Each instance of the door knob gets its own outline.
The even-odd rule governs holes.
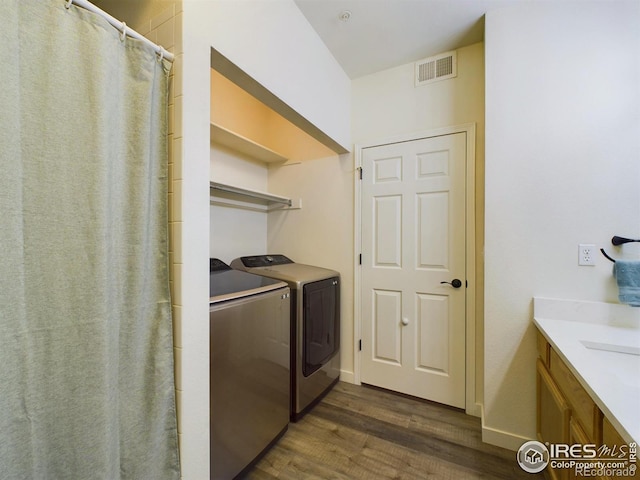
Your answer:
[[[459,288],[463,285],[462,284],[461,280],[457,279],[453,279],[451,282],[443,281],[439,283],[444,284],[448,284],[455,288]]]
[[[409,323],[409,319],[405,317],[404,316],[401,320],[401,322],[403,326],[407,326]]]

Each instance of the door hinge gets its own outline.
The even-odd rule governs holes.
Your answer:
[[[360,352],[362,349],[362,340],[359,340],[359,344],[358,348]]]
[[[359,265],[362,265],[362,254],[359,254]]]
[[[359,179],[362,180],[363,176],[363,168],[361,167],[356,168],[358,169],[359,173]]]

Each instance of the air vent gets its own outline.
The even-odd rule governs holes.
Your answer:
[[[415,63],[415,86],[423,85],[450,78],[456,77],[457,73],[456,58],[456,51],[451,51],[427,58]]]

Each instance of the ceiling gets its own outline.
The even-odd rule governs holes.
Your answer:
[[[489,10],[526,0],[295,0],[296,4],[349,77],[352,79],[482,41],[484,36],[484,14]],[[345,10],[351,14],[345,22],[340,17]]]
[[[294,0],[298,7],[346,73],[352,79],[482,41],[484,36],[484,15],[487,11],[516,3],[537,0]],[[136,25],[140,18],[149,18],[166,4],[160,0],[135,0],[139,5],[132,9],[133,0],[92,0],[94,4],[131,25]],[[342,21],[340,17],[343,11],[350,11],[349,21]]]

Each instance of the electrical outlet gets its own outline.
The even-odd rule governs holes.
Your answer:
[[[578,265],[585,266],[591,266],[595,265],[595,258],[596,246],[593,244],[579,244],[579,252]]]

